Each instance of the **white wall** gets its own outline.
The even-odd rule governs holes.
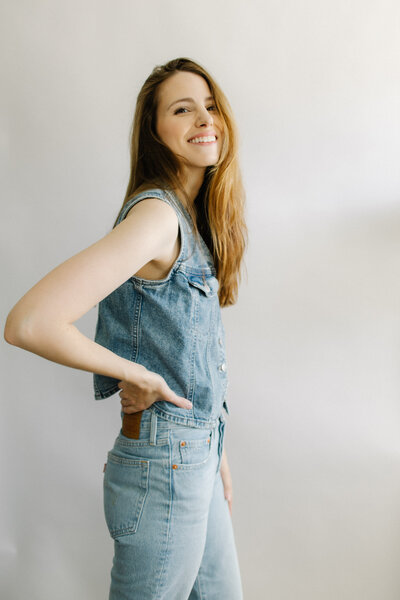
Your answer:
[[[399,561],[400,555],[400,277],[400,180],[398,162],[400,147],[400,7],[395,0],[264,0],[220,2],[91,0],[2,2],[0,17],[2,200],[1,239],[3,266],[1,303],[3,319],[18,299],[48,271],[109,231],[122,202],[129,174],[128,151],[129,130],[137,92],[154,65],[184,55],[204,63],[226,92],[236,114],[241,135],[241,157],[248,198],[249,247],[246,271],[237,305],[222,311],[227,333],[230,412],[225,440],[234,483],[233,516],[246,600],[398,600],[400,593]],[[102,514],[102,466],[119,428],[119,396],[100,402],[93,401],[91,374],[65,368],[2,342],[2,365],[0,579],[0,597],[9,600],[100,600],[107,597],[113,547]],[[95,309],[77,323],[84,334],[94,336]]]

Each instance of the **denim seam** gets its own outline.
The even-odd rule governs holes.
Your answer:
[[[173,415],[167,412],[156,406],[152,405],[149,409],[155,411],[157,415],[163,418],[178,424],[180,424],[191,427],[200,428],[204,428],[215,427],[218,423],[219,418],[211,420],[207,420],[201,419],[197,417],[195,419]]]
[[[190,374],[190,393],[189,398],[192,402],[192,406],[191,413],[195,416],[195,406],[194,399],[196,386],[195,361],[197,342],[198,325],[199,303],[199,298],[195,295],[195,301],[193,309],[194,314],[193,316],[192,337],[193,341],[192,346],[191,367]]]
[[[171,439],[170,432],[168,432],[169,457],[168,461],[169,467],[169,507],[167,523],[165,547],[162,566],[159,573],[158,583],[156,589],[156,595],[157,599],[160,591],[162,591],[162,584],[164,581],[164,588],[165,586],[165,579],[164,574],[166,571],[166,565],[168,557],[168,549],[170,537],[172,507],[173,498],[172,497],[173,491],[172,468],[172,454]]]
[[[209,355],[210,353],[210,335],[211,331],[209,330],[207,335],[206,350],[206,357],[205,364],[207,371],[209,381],[212,381],[210,367]],[[214,390],[213,388],[213,392],[214,394]]]
[[[117,392],[119,389],[117,385],[113,385],[112,387],[108,389],[104,392],[100,391],[96,385],[95,399],[99,400],[100,399],[105,399]]]
[[[200,277],[203,273],[209,277],[214,276],[214,278],[216,273],[215,273],[209,264],[207,262],[207,267],[204,266],[198,267],[191,265],[181,265],[179,270],[183,273],[184,273],[186,277],[192,275],[200,275]]]
[[[202,577],[200,572],[201,568],[200,566],[200,568],[197,576],[198,584],[199,596],[199,600],[206,600],[206,596],[203,594],[201,582]]]
[[[132,325],[131,338],[132,342],[131,351],[131,361],[136,362],[139,351],[139,326],[142,304],[142,295],[138,294],[135,301],[134,309],[134,313],[132,321]]]
[[[118,464],[129,466],[140,466],[141,469],[148,471],[149,467],[149,459],[145,459],[137,458],[133,459],[125,457],[120,457],[113,453],[113,451],[109,451],[108,456],[108,460],[113,463]]]
[[[147,441],[138,441],[131,443],[127,441],[117,438],[116,442],[115,440],[115,445],[120,446],[124,446],[128,448],[145,447],[149,446],[149,442]],[[167,444],[168,442],[168,438],[157,438],[157,446],[163,446]],[[151,432],[146,430],[146,434]]]

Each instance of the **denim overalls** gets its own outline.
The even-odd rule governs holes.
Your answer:
[[[99,303],[95,341],[119,355],[163,376],[170,388],[193,403],[191,410],[181,408],[167,401],[157,401],[141,413],[140,425],[135,435],[128,437],[121,430],[108,457],[104,475],[104,507],[106,520],[115,548],[109,600],[135,599],[152,600],[242,599],[241,579],[231,520],[219,469],[222,455],[225,421],[222,410],[229,414],[226,400],[227,380],[224,330],[217,291],[219,286],[212,257],[204,241],[197,242],[193,234],[191,217],[173,192],[157,188],[137,194],[123,208],[117,222],[121,222],[133,205],[147,197],[159,198],[174,207],[179,221],[181,251],[168,275],[163,280],[148,280],[134,275]],[[118,380],[95,373],[93,377],[95,399],[104,399],[119,391]]]

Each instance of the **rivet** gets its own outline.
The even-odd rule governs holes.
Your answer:
[[[179,467],[175,464],[173,464],[172,467],[173,469],[177,469]]]
[[[208,444],[210,442],[210,438],[208,438],[207,440]]]
[[[183,440],[181,443],[181,446],[185,446],[186,444],[185,440],[184,442]]]

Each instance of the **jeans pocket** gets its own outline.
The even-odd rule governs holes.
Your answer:
[[[177,463],[175,463],[175,468],[182,469],[193,469],[200,468],[207,463],[211,455],[212,437],[214,432],[210,431],[201,434],[201,436],[197,439],[191,439],[190,433],[185,438],[181,437],[178,440],[179,453],[178,454],[179,458]]]
[[[146,460],[123,458],[110,451],[108,455],[108,460],[105,470],[103,484],[104,510],[106,522],[111,536],[113,538],[134,533],[137,531],[148,491],[150,461]]]

